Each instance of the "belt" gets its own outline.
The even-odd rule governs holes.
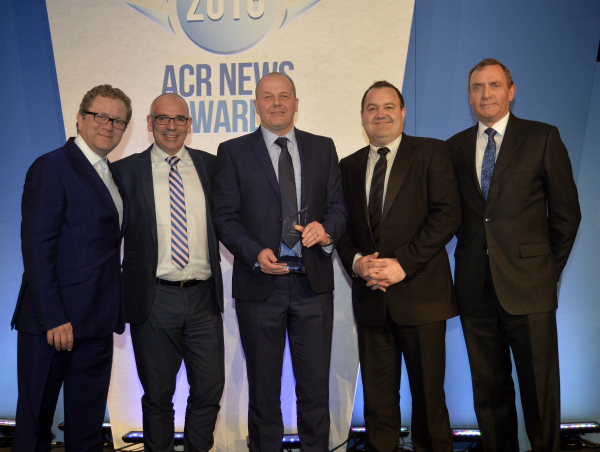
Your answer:
[[[195,279],[190,280],[174,281],[170,281],[158,278],[157,277],[156,282],[156,283],[161,285],[174,286],[184,288],[194,286],[203,281]]]

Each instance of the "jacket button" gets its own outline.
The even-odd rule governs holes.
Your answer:
[[[278,222],[280,222],[281,224],[282,219],[280,218],[278,218]]]
[[[485,218],[485,222],[488,223],[492,220],[488,217],[489,218]]]
[[[487,249],[487,245],[486,244],[482,244],[481,247],[483,249]]]

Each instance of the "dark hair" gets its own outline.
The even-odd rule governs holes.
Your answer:
[[[507,67],[505,67],[502,63],[495,59],[491,58],[486,58],[474,66],[470,71],[468,77],[468,89],[470,92],[470,82],[471,76],[474,71],[483,69],[485,67],[489,66],[496,65],[500,66],[503,70],[507,79],[509,89],[514,83],[510,72]]]
[[[127,111],[126,123],[130,121],[132,114],[131,100],[123,91],[106,84],[97,86],[88,91],[84,96],[79,107],[79,113],[83,116],[85,111],[88,111],[97,96],[113,99],[121,100],[125,104]]]
[[[394,89],[398,95],[400,102],[400,107],[402,110],[405,106],[403,97],[400,91],[392,84],[384,80],[380,80],[382,81],[377,81],[372,84],[365,92],[362,98],[361,105],[361,113],[364,109],[364,106],[366,97],[369,91],[373,89],[384,88],[386,87]]]

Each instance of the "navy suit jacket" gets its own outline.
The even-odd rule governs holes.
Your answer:
[[[74,142],[74,138],[70,138],[65,146],[38,158],[27,172],[22,201],[22,224],[21,231],[24,271],[22,283],[11,325],[20,331],[32,334],[42,334],[52,328],[71,322],[75,339],[91,339],[124,332],[124,323],[120,263],[120,246],[123,232],[127,226],[127,196],[122,183],[109,163],[110,169],[124,203],[123,225],[120,229],[117,209],[107,188],[93,166]]]
[[[275,276],[262,273],[255,264],[262,249],[269,248],[277,255],[281,241],[282,227],[281,202],[277,178],[260,128],[253,133],[221,143],[218,150],[213,179],[214,221],[218,237],[235,258],[233,272],[232,294],[234,298],[259,301],[265,300],[271,295],[275,282]],[[295,133],[301,161],[301,207],[308,206],[307,224],[316,221],[320,222],[336,244],[344,233],[348,215],[343,196],[337,155],[333,141],[329,138],[315,135],[295,129]],[[314,293],[331,293],[334,288],[332,258],[318,245],[301,249],[308,279]]]
[[[142,323],[147,317],[151,309],[156,283],[156,273],[158,258],[157,228],[151,155],[152,145],[147,150],[120,160],[114,164],[116,170],[121,177],[130,196],[130,224],[125,234],[123,268],[123,282],[125,298],[125,314],[127,323],[136,324]],[[215,156],[202,151],[186,147],[193,161],[204,192],[207,216],[207,233],[210,264],[219,307],[223,312],[223,295],[220,262],[219,244],[213,227],[211,213],[212,208],[211,189],[211,182]]]

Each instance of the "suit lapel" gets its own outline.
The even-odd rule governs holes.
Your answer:
[[[151,153],[153,146],[152,144],[148,149],[140,154],[138,161],[138,169],[142,186],[142,190],[146,207],[147,216],[154,245],[156,250],[158,249],[157,238],[157,229],[155,203],[154,192],[154,187],[152,175],[152,164]]]
[[[255,132],[248,136],[248,140],[255,156],[261,166],[278,197],[280,197],[279,186],[273,166],[262,133],[260,126]]]
[[[352,166],[351,169],[353,185],[353,189],[356,199],[359,204],[366,222],[370,224],[366,193],[366,173],[368,165],[368,161],[370,146],[367,146],[359,151],[360,154]]]
[[[382,224],[385,219],[401,187],[413,161],[416,151],[416,146],[411,137],[406,135],[403,133],[400,145],[396,155],[389,175],[382,219]]]
[[[214,249],[218,249],[218,245],[214,228],[212,220],[212,205],[211,182],[208,174],[206,170],[206,166],[200,153],[197,151],[186,147],[196,169],[203,189],[206,209],[206,218],[207,236],[209,243],[209,257],[211,266],[211,271],[216,278],[216,273],[215,266],[218,265],[217,256],[214,256],[210,251]]]
[[[506,168],[506,167],[510,160],[517,150],[524,137],[522,131],[520,124],[517,118],[510,113],[509,119],[495,166],[490,185],[490,191],[501,172]]]
[[[88,181],[104,204],[110,212],[115,220],[118,232],[120,232],[119,217],[116,207],[108,189],[95,169],[83,153],[75,143],[73,139],[69,139],[66,146],[68,158],[73,165]]]
[[[463,158],[465,159],[468,176],[476,187],[482,199],[483,199],[480,183],[477,176],[476,165],[476,149],[477,139],[478,123],[470,129],[465,140],[461,145],[463,153]]]
[[[129,202],[127,193],[122,182],[111,163],[109,161],[109,168],[112,174],[113,179],[117,187],[122,200],[123,206],[123,219],[122,224],[120,229],[121,237],[123,236],[128,224],[128,204]]]
[[[310,146],[310,141],[307,135],[303,132],[295,128],[295,133],[301,165],[301,204],[299,207],[300,210],[306,206],[306,200],[311,198],[308,195],[308,191],[311,186],[310,184],[311,174],[311,169],[313,165],[310,165],[310,156],[312,149]]]

